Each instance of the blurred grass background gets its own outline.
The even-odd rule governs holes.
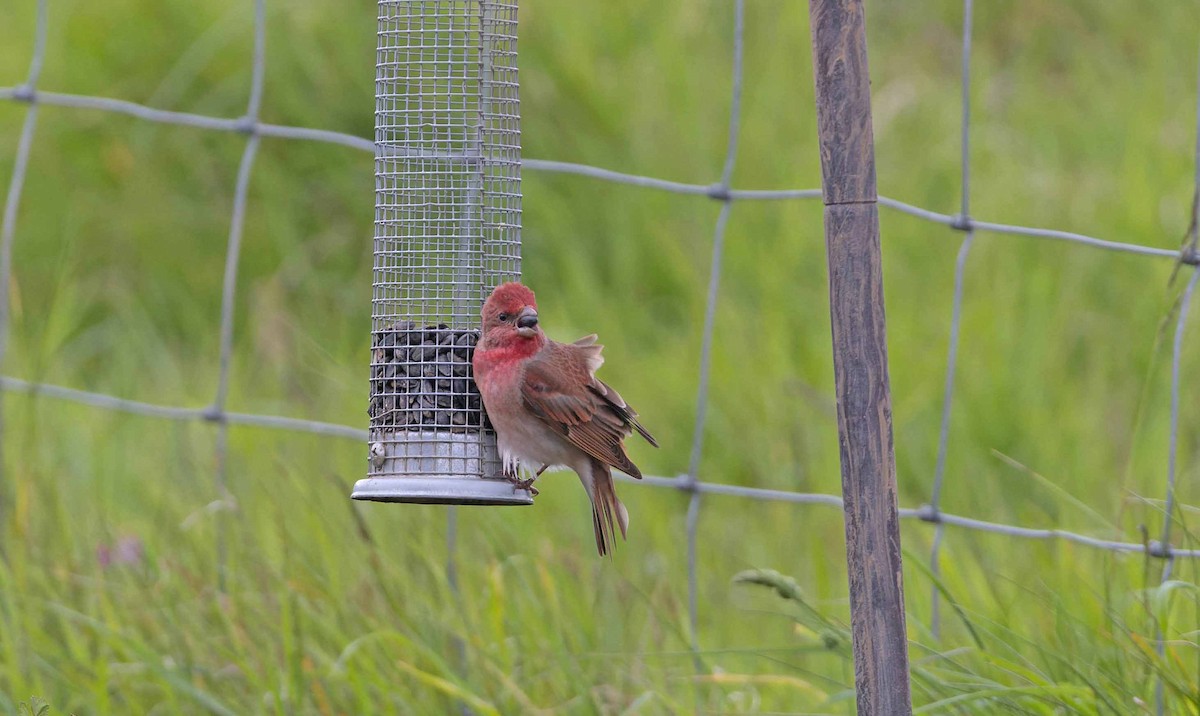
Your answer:
[[[464,703],[477,713],[852,713],[842,521],[838,510],[705,497],[701,517],[699,637],[705,673],[697,678],[688,648],[683,494],[621,485],[632,516],[630,538],[612,562],[595,559],[584,498],[573,478],[545,480],[535,508],[459,510],[459,596],[446,578],[445,509],[350,504],[348,485],[364,472],[365,446],[353,441],[232,427],[229,484],[235,504],[214,503],[212,428],[119,415],[52,400],[7,395],[0,571],[0,710],[37,694],[62,713],[450,713]],[[963,515],[1134,541],[1160,530],[1168,419],[1170,263],[1018,237],[979,235],[969,261],[943,509]],[[11,342],[3,373],[162,404],[204,406],[215,391],[220,286],[236,168],[244,137],[43,106],[15,235]],[[1190,217],[1196,116],[1196,5],[1004,0],[975,8],[971,214],[982,219],[1056,228],[1166,248],[1178,247]],[[916,703],[931,713],[1141,713],[1162,676],[1175,713],[1198,713],[1200,608],[1193,563],[1180,561],[1168,589],[1157,589],[1160,562],[949,529],[943,552],[943,637],[930,635],[929,526],[909,521],[903,528]],[[609,359],[602,374],[637,406],[664,448],[632,447],[646,472],[671,476],[687,468],[715,202],[530,170],[524,174],[524,266],[553,337],[600,333]],[[582,3],[522,0],[520,41],[524,154],[703,184],[719,176],[727,130],[733,4],[725,0]],[[349,148],[266,139],[253,170],[242,258],[230,409],[365,425],[373,174],[371,156]],[[839,479],[820,202],[738,202],[729,222],[702,475],[710,481],[837,494]],[[246,107],[252,38],[250,2],[52,1],[43,89],[126,99],[168,109],[236,118]],[[880,192],[951,214],[958,208],[960,2],[871,0],[868,15]],[[882,222],[900,502],[919,505],[931,492],[958,233],[886,210]],[[269,7],[264,121],[372,136],[375,3],[316,0]],[[742,189],[819,186],[806,6],[802,3],[751,0],[747,2],[744,119],[734,185]],[[1184,339],[1179,498],[1195,504],[1200,410],[1191,376],[1200,369],[1200,335]],[[0,6],[0,87],[23,83],[33,45],[34,2],[11,0]],[[760,566],[793,575],[803,596],[785,600],[731,578]],[[0,102],[0,179],[7,182],[25,106]],[[219,519],[229,533],[229,591],[216,592],[215,531]],[[1156,624],[1171,640],[1165,659],[1152,653]],[[1178,514],[1183,542],[1195,510]]]

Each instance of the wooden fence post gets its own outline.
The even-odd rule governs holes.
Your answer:
[[[859,716],[893,716],[911,714],[911,707],[887,354],[876,183],[863,0],[810,0],[810,9],[829,280],[840,453],[842,474],[857,702]]]

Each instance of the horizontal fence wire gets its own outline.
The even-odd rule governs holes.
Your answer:
[[[962,193],[959,213],[942,213],[880,195],[880,205],[964,234],[956,264],[946,378],[932,494],[929,504],[900,510],[900,517],[935,524],[932,560],[935,571],[945,526],[1026,539],[1056,540],[1107,551],[1143,554],[1165,560],[1164,580],[1174,558],[1200,558],[1200,549],[1177,549],[1169,543],[1171,513],[1179,509],[1174,496],[1182,340],[1185,319],[1198,281],[1200,258],[1193,241],[1178,250],[1100,238],[1075,232],[981,220],[969,216],[969,165],[971,0],[964,0],[962,71]],[[965,267],[974,238],[980,233],[1058,241],[1087,248],[1169,260],[1192,268],[1180,305],[1173,346],[1170,421],[1170,450],[1162,540],[1135,542],[1101,539],[1068,530],[1016,526],[945,513],[938,508],[945,479],[945,457],[953,392]],[[224,456],[227,426],[244,426],[366,441],[368,430],[344,424],[229,411],[226,406],[233,335],[233,316],[245,194],[257,148],[263,138],[325,143],[379,155],[373,140],[337,131],[265,123],[258,121],[265,56],[263,0],[256,0],[252,87],[246,114],[239,117],[220,117],[160,109],[121,99],[46,91],[37,85],[45,56],[48,0],[38,0],[34,50],[27,78],[21,85],[0,87],[0,100],[27,106],[0,223],[0,371],[8,347],[9,319],[8,287],[12,276],[12,253],[20,202],[41,107],[109,112],[148,121],[211,131],[241,133],[248,137],[237,179],[222,297],[218,391],[213,403],[205,408],[160,405],[8,376],[0,377],[0,393],[21,393],[63,400],[112,411],[153,418],[218,423],[218,488],[224,493]],[[712,325],[720,279],[720,259],[725,227],[733,204],[742,201],[820,200],[821,189],[736,189],[730,184],[736,154],[741,85],[741,53],[744,41],[743,0],[734,5],[733,80],[728,143],[721,178],[713,184],[690,183],[566,161],[522,158],[519,166],[527,171],[574,175],[600,181],[705,198],[722,202],[714,236],[693,444],[687,472],[676,477],[647,476],[640,484],[690,493],[687,534],[689,547],[689,613],[694,644],[696,620],[695,538],[700,494],[710,494],[751,499],[841,507],[839,495],[758,488],[704,481],[699,473],[699,457],[702,451]]]
[[[27,84],[14,87],[0,87],[0,99],[28,104],[31,116],[41,104],[114,112],[152,121],[209,130],[255,134],[264,137],[333,144],[375,153],[373,140],[331,130],[264,124],[251,121],[161,110],[118,99],[39,91]],[[0,379],[0,391],[33,394],[141,416],[179,420],[217,422],[366,441],[368,430],[345,424],[204,408],[161,405],[4,375]],[[1192,252],[1103,239],[1075,232],[985,221],[926,209],[895,199],[880,195],[881,206],[963,232],[989,233],[1063,241],[1084,247],[1173,260],[1190,266],[1200,263]],[[711,198],[720,201],[768,201],[821,199],[821,189],[724,190],[718,185],[681,182],[573,162],[522,158],[522,169],[535,172],[571,174],[601,181]],[[1028,528],[996,524],[939,512],[924,521],[1019,537],[1042,539],[1061,539],[1092,547],[1124,552],[1146,552],[1154,556],[1164,556],[1156,542],[1145,544],[1096,539],[1066,530]],[[706,482],[697,476],[695,491],[761,500],[842,506],[839,495],[807,493]],[[28,119],[20,137],[3,216],[0,257],[10,253],[33,132]],[[691,491],[683,477],[649,477],[629,483]],[[1172,556],[1200,558],[1200,550],[1170,549]],[[11,280],[12,266],[0,264],[0,287]],[[922,508],[901,509],[902,518],[917,518]],[[6,345],[7,328],[0,330],[0,346]],[[7,292],[0,292],[0,308],[6,303]]]
[[[218,131],[254,134],[263,137],[317,142],[339,145],[374,153],[374,143],[369,139],[335,131],[254,122],[244,118],[222,118],[156,109],[117,99],[37,91],[25,85],[14,87],[0,87],[0,99],[33,105],[75,107],[123,114],[154,122]],[[724,189],[718,184],[696,184],[624,172],[573,162],[525,158],[521,159],[521,169],[537,172],[569,174],[615,183],[687,195],[704,196],[718,200],[769,201],[821,199],[821,189]],[[945,214],[881,195],[878,200],[882,206],[963,232],[975,231],[1064,241],[1107,250],[1176,260],[1188,265],[1200,265],[1200,255],[1193,252],[1103,239],[1075,232],[979,220],[956,214]]]

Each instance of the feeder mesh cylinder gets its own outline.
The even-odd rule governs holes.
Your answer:
[[[376,204],[373,276],[369,478],[461,481],[494,478],[501,473],[493,435],[471,375],[471,356],[478,334],[480,305],[495,285],[520,277],[520,141],[517,66],[517,3],[470,0],[396,0],[380,2],[376,92]],[[426,494],[394,501],[488,502],[482,497]]]

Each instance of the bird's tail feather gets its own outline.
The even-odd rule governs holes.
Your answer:
[[[623,539],[626,537],[628,522],[628,512],[616,495],[610,466],[592,458],[591,470],[592,474],[591,496],[595,537],[598,551],[603,556],[610,553],[615,543],[614,521],[619,528]]]

